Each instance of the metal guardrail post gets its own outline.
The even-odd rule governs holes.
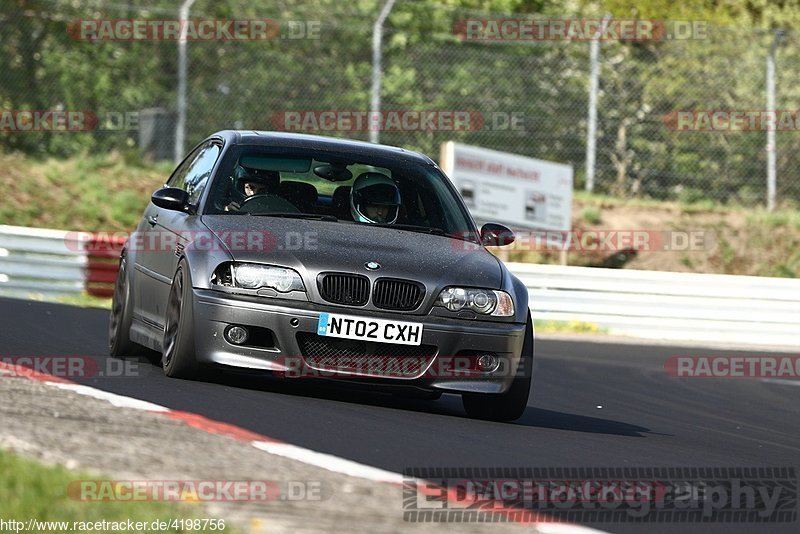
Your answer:
[[[381,112],[381,93],[382,71],[382,46],[383,26],[393,7],[396,0],[387,0],[380,12],[373,26],[372,45],[372,80],[371,95],[370,118]],[[381,122],[371,118],[370,122],[369,137],[370,142],[375,143],[379,142],[379,130],[374,127]]]
[[[776,204],[776,166],[777,152],[776,139],[777,115],[774,120],[767,128],[767,140],[766,144],[767,160],[767,207],[768,211],[774,211]],[[775,113],[776,99],[775,94],[776,90],[775,69],[775,57],[777,49],[783,40],[783,31],[777,30],[774,35],[773,41],[769,49],[766,59],[766,111]]]
[[[176,164],[180,162],[184,155],[187,97],[186,98],[187,86],[187,49],[188,19],[191,7],[196,0],[185,0],[181,6],[179,12],[179,19],[181,23],[181,30],[178,42],[178,74],[177,107],[177,122],[175,134],[174,160]]]
[[[596,148],[597,113],[597,104],[599,88],[599,55],[600,39],[608,24],[611,16],[607,14],[604,18],[598,32],[590,42],[590,59],[589,92],[586,149],[586,181],[585,188],[587,192],[593,192],[595,180]]]

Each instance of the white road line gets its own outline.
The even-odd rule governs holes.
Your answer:
[[[318,452],[286,443],[254,441],[251,445],[266,452],[295,460],[330,471],[354,477],[395,484],[402,484],[404,479],[402,475],[341,458],[333,455]]]
[[[284,457],[336,473],[377,482],[401,485],[405,479],[402,475],[328,454],[281,442],[252,441],[251,445],[262,451]],[[108,402],[114,406],[158,413],[172,412],[169,408],[135,398],[119,395],[80,384],[56,382],[42,380],[43,383],[62,389]],[[607,532],[567,523],[536,522],[535,526],[542,534],[610,534]]]
[[[769,378],[760,380],[763,382],[780,384],[785,385],[800,386],[800,380],[794,379],[776,379]]]
[[[170,411],[168,408],[152,403],[131,397],[123,396],[83,385],[70,383],[50,382],[44,382],[60,389],[72,391],[79,394],[106,401],[117,407],[128,408],[154,412],[166,412]]]
[[[534,525],[540,534],[610,534],[609,532],[573,524],[559,523],[539,522]]]

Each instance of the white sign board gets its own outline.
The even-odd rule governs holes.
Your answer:
[[[456,186],[475,219],[485,222],[498,222],[514,227],[567,232],[571,230],[573,171],[572,166],[451,142],[442,145],[441,167]]]

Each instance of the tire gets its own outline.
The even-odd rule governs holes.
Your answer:
[[[117,277],[115,282],[108,328],[108,349],[111,357],[118,358],[132,355],[137,352],[144,351],[144,347],[135,343],[130,340],[130,330],[132,322],[132,310],[133,304],[130,295],[130,286],[127,274],[127,261],[124,254],[120,259]]]
[[[494,421],[514,421],[523,415],[527,406],[532,380],[533,358],[533,330],[532,321],[529,314],[527,321],[524,341],[517,373],[510,387],[504,394],[462,394],[462,403],[467,414],[472,418]]]
[[[162,365],[166,376],[174,378],[196,378],[199,374],[199,368],[195,356],[194,329],[193,317],[192,286],[188,265],[183,258],[179,263],[171,286],[167,305],[164,337],[162,345]]]

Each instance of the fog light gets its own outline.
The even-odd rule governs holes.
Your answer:
[[[492,372],[496,370],[499,366],[499,359],[493,354],[487,353],[479,356],[477,360],[477,366],[480,371],[487,372]]]
[[[249,335],[247,329],[243,327],[239,326],[229,326],[226,330],[224,335],[227,341],[233,344],[238,345],[244,344],[247,340]]]

